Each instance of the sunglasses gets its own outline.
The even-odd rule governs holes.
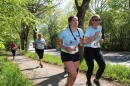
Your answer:
[[[100,21],[100,19],[96,19],[93,21]]]

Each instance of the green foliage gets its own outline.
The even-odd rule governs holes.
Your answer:
[[[87,68],[85,60],[83,60],[80,65],[80,68],[78,68],[82,71],[87,71],[88,68]]]
[[[28,79],[24,77],[18,67],[9,61],[8,61],[6,56],[2,56],[1,54],[0,59],[0,86],[33,86],[33,85]]]
[[[44,57],[43,56],[44,60],[43,61],[47,63],[55,64],[55,65],[63,65],[63,63],[61,62],[61,59],[58,57],[57,56],[54,56],[49,54],[44,54]],[[22,54],[31,58],[36,59],[38,60],[39,59],[37,54],[33,52],[20,51],[21,53]],[[56,58],[57,58],[57,59]],[[55,59],[56,59],[56,60]]]
[[[109,63],[108,62],[105,70],[105,73],[103,75],[105,78],[106,76],[108,80],[109,77],[111,80],[117,80],[122,83],[126,83],[130,84],[130,67],[127,67],[122,65],[116,64],[118,65],[112,65]]]
[[[45,62],[57,65],[61,65],[60,66],[64,64],[61,62],[61,58],[59,58],[59,57],[48,54],[45,54],[44,56],[44,60],[42,61],[46,61]],[[56,60],[55,61],[55,59],[56,59]]]
[[[3,42],[0,42],[0,49],[4,49],[5,47],[3,44]]]
[[[105,50],[109,50],[124,51],[129,51],[130,49],[130,43],[129,38],[130,40],[130,36],[129,34],[130,30],[129,26],[130,28],[129,22],[130,24],[129,13],[130,13],[129,6],[129,0],[125,0],[125,3],[124,0],[95,0],[95,1],[93,0],[92,5],[91,5],[93,9],[92,8],[92,12],[94,12],[100,15],[101,17],[101,24],[103,28],[103,37],[105,40],[102,48]]]
[[[66,19],[67,16],[61,12],[64,12],[60,9],[55,9],[55,11],[47,15],[46,15],[44,19],[47,21],[43,22],[45,24],[41,24],[41,26],[39,30],[38,28],[38,32],[43,33],[43,37],[46,41],[48,46],[49,43],[50,44],[54,47],[56,47],[56,41],[57,35],[61,30],[62,29],[68,26],[67,17]]]
[[[20,39],[19,41],[20,37],[19,36],[21,31],[22,31],[21,23],[24,22],[25,24],[30,26],[32,28],[30,29],[34,29],[32,27],[34,26],[34,22],[36,22],[36,19],[34,15],[27,10],[25,6],[26,6],[27,3],[26,2],[27,0],[22,1],[24,0],[1,0],[0,3],[0,9],[1,7],[0,12],[1,10],[0,15],[0,19],[1,25],[0,23],[1,30],[0,35],[1,33],[0,37],[0,41],[2,41],[0,45],[3,45],[1,44],[5,45],[5,47],[8,51],[9,49],[9,44],[11,41],[15,41],[20,42]],[[18,43],[14,42],[19,45],[21,44],[19,43]]]

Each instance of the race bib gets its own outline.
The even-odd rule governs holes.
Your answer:
[[[95,41],[91,42],[91,47],[94,48],[99,48],[100,46],[99,42],[98,41]]]
[[[71,51],[70,54],[74,54],[78,52],[78,47],[72,46],[68,46],[72,49],[72,53]]]
[[[43,44],[39,43],[38,42],[38,47],[43,47]]]

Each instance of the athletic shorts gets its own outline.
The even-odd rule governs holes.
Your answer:
[[[64,52],[61,51],[61,58],[62,62],[71,61],[75,62],[80,60],[80,57],[79,52],[75,53],[76,54],[71,54]]]
[[[36,53],[38,54],[40,60],[41,58],[42,60],[44,53],[44,49],[36,49]]]

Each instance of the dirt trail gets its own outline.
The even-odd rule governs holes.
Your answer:
[[[35,85],[40,86],[65,86],[66,81],[67,77],[67,74],[64,74],[64,72],[63,67],[58,66],[49,64],[47,63],[43,63],[44,67],[42,68],[39,67],[38,62],[38,61],[31,59],[27,57],[23,56],[19,54],[16,55],[16,59],[14,60],[12,60],[12,58],[11,54],[9,54],[8,59],[10,60],[17,65],[18,65],[18,66],[24,75],[32,81]],[[85,74],[79,72],[79,73],[75,82],[74,86],[86,86],[85,81],[86,83],[86,79]],[[103,86],[124,86],[113,82],[109,82],[105,80],[103,80],[101,79],[100,81],[102,85]],[[93,81],[93,78],[92,79]]]

